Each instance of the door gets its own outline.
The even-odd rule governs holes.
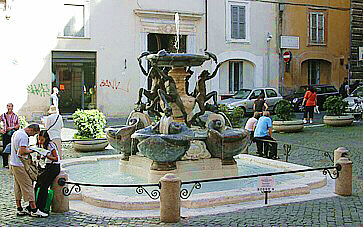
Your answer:
[[[73,52],[53,52],[52,69],[52,87],[58,87],[59,91],[59,109],[61,114],[70,114],[74,112],[78,109],[92,109],[96,108],[96,79],[95,74],[96,68],[95,53]]]

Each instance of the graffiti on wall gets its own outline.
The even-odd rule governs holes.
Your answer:
[[[27,90],[28,93],[40,96],[42,97],[49,96],[51,95],[51,91],[49,85],[50,84],[39,83],[37,84],[32,84],[28,85]]]
[[[120,90],[128,93],[130,89],[129,90],[130,84],[130,80],[126,82],[118,81],[114,80],[110,80],[106,79],[107,80],[102,80],[99,85],[101,89],[102,88],[110,88],[114,90]]]

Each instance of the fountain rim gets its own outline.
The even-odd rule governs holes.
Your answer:
[[[152,54],[149,55],[145,58],[149,61],[156,64],[157,66],[166,67],[180,67],[197,66],[201,66],[205,61],[210,60],[210,57],[208,56],[196,54],[186,53],[167,53],[166,55]]]

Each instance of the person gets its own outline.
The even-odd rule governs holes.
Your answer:
[[[307,92],[305,93],[302,105],[305,106],[304,115],[304,121],[303,119],[304,124],[308,123],[308,119],[310,124],[314,123],[313,122],[313,118],[314,108],[316,106],[317,100],[316,90],[314,87],[310,86]]]
[[[259,119],[260,115],[258,112],[254,112],[254,113],[253,117],[249,118],[246,123],[245,126],[245,131],[246,129],[248,133],[249,145],[251,145],[254,140],[254,132],[257,121]],[[243,153],[248,153],[248,146],[246,146],[246,148]]]
[[[53,93],[51,95],[51,107],[52,105],[56,106],[58,112],[59,110],[59,100],[58,95],[59,91],[57,87],[53,87]]]
[[[251,144],[253,142],[254,132],[256,125],[257,122],[260,116],[261,115],[257,112],[254,112],[254,113],[253,117],[249,118],[247,121],[245,125],[245,129],[248,131]]]
[[[341,98],[346,98],[348,96],[347,89],[348,82],[347,78],[345,78],[342,84],[339,89],[339,94],[343,97]]]
[[[1,135],[2,133],[3,141],[3,151],[5,151],[6,146],[11,142],[11,138],[14,132],[20,128],[19,118],[18,117],[13,111],[13,104],[8,102],[7,107],[7,112],[1,115],[1,120],[3,123],[4,128],[0,130]],[[4,152],[2,153],[3,159],[3,167],[5,168],[9,168],[8,163],[9,154]]]
[[[263,116],[260,117],[257,122],[256,125],[254,132],[254,139],[256,143],[257,148],[257,152],[260,157],[266,157],[274,159],[277,159],[277,144],[276,140],[272,137],[272,120],[271,120],[269,111],[263,111]],[[269,147],[271,148],[269,152]]]
[[[57,106],[52,105],[50,108],[48,112],[50,115],[44,118],[44,125],[47,130],[51,140],[57,146],[57,150],[59,154],[60,160],[62,159],[62,149],[61,134],[61,130],[63,127],[63,121],[62,117],[57,110]]]
[[[258,114],[262,114],[263,111],[267,111],[268,107],[268,106],[264,99],[264,95],[262,94],[258,96],[257,100],[254,101],[253,108],[254,111],[260,113]]]
[[[39,190],[37,198],[36,203],[37,208],[42,212],[46,213],[45,210],[46,201],[48,197],[48,189],[49,187],[60,172],[60,159],[56,144],[51,141],[50,136],[46,130],[41,130],[38,136],[38,140],[37,145],[40,147],[50,151],[45,157],[45,170],[39,175],[34,189],[35,193]]]
[[[47,214],[37,209],[34,197],[34,191],[31,178],[26,171],[20,157],[24,157],[28,156],[32,151],[28,149],[29,143],[29,136],[33,136],[39,133],[40,129],[38,124],[32,124],[24,128],[19,130],[15,132],[11,139],[11,144],[10,167],[11,171],[14,177],[14,191],[17,209],[17,215],[22,216],[30,214],[30,216],[37,217],[47,217]],[[22,208],[21,201],[22,197],[25,202],[29,202],[29,205],[24,209]]]

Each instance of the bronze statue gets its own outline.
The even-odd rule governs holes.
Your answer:
[[[163,101],[164,105],[164,106],[163,110],[166,116],[171,116],[172,114],[172,110],[169,104],[171,102],[176,104],[182,113],[185,122],[188,126],[187,115],[187,114],[185,110],[184,105],[177,90],[177,87],[175,82],[173,78],[165,73],[159,68],[155,65],[156,66],[153,66],[162,78],[164,82],[164,87],[159,87],[158,92],[159,98]]]
[[[164,86],[164,82],[163,82],[161,77],[155,68],[153,66],[147,73],[141,63],[141,58],[151,53],[147,52],[143,52],[138,58],[139,65],[144,75],[151,79],[152,83],[151,85],[151,89],[149,90],[142,88],[139,89],[139,95],[138,100],[135,104],[136,106],[135,111],[143,112],[145,110],[149,111],[153,113],[159,117],[161,117],[160,113],[159,112],[155,110],[155,106],[158,100],[158,90],[161,89],[165,89]],[[150,102],[148,105],[143,104],[141,100],[143,95],[147,97]]]
[[[197,83],[195,88],[191,96],[195,97],[197,103],[200,110],[200,112],[196,113],[189,122],[189,125],[193,124],[205,127],[201,122],[200,118],[198,118],[204,114],[206,110],[206,106],[205,104],[209,99],[213,98],[214,105],[217,106],[217,92],[213,91],[207,94],[205,82],[215,77],[218,70],[221,65],[221,63],[219,63],[211,75],[210,74],[207,70],[203,70],[199,76],[198,77]]]

